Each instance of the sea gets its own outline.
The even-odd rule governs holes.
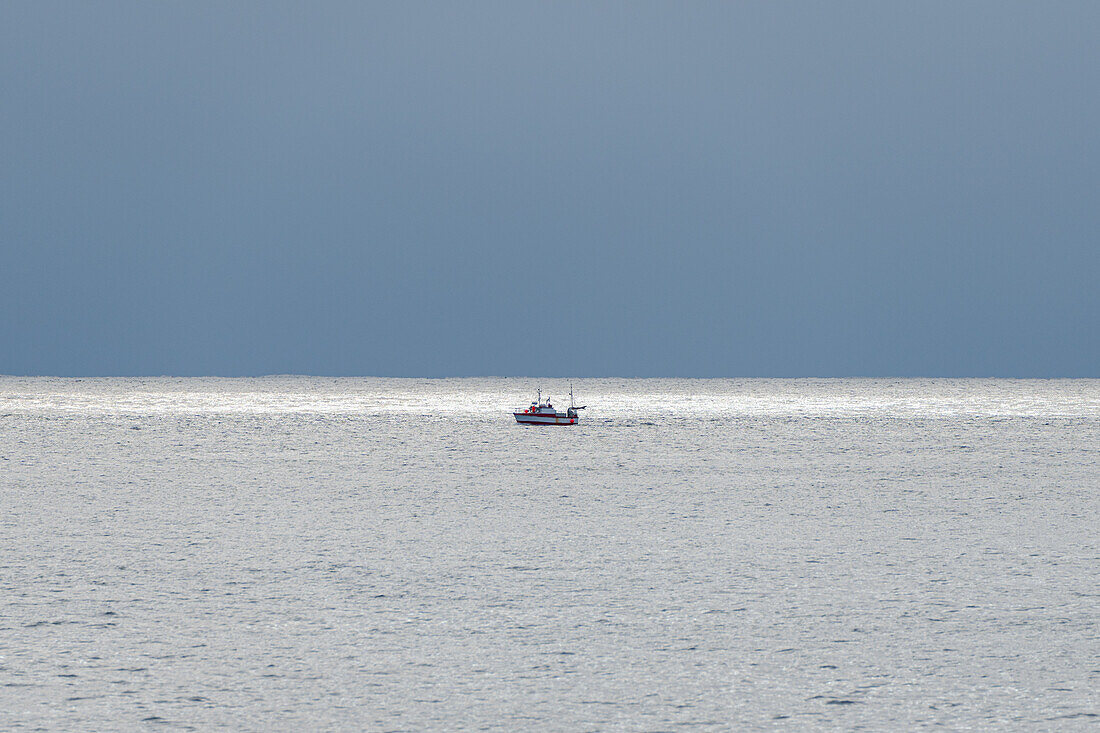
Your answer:
[[[799,379],[341,379],[288,376],[247,379],[0,379],[0,730],[688,731],[693,730],[1100,730],[1100,380]],[[571,385],[584,410],[576,427],[521,427],[510,414],[541,392],[564,410]]]

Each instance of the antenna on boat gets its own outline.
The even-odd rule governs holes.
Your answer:
[[[578,410],[586,409],[586,406],[576,406],[574,400],[572,384],[570,382],[570,403],[571,409]]]

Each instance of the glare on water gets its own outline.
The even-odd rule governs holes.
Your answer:
[[[575,428],[523,427],[510,416],[541,388],[561,408],[568,402],[569,380],[524,378],[432,380],[303,378],[62,380],[3,378],[0,389],[0,729],[233,728],[449,729],[890,728],[1082,728],[1100,721],[1100,543],[1100,380],[573,380],[578,403],[589,405]]]

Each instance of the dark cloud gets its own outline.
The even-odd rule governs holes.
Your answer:
[[[0,248],[0,373],[59,374],[670,375],[929,375],[1098,376],[1100,308],[1100,137],[1100,7],[1093,3],[520,3],[33,3],[6,3],[0,28]]]

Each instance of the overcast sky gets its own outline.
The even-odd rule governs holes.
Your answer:
[[[8,2],[0,9],[0,373],[74,375],[211,375],[912,376],[1100,376],[1100,2],[1083,2],[515,2]]]

